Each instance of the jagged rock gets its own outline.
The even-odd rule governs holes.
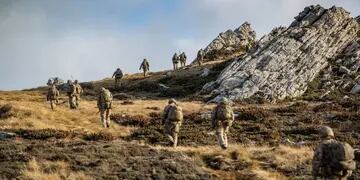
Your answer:
[[[350,17],[348,12],[341,8],[335,6],[329,9],[325,9],[319,5],[306,7],[296,18],[294,22],[287,28],[281,27],[272,31],[269,35],[265,36],[260,40],[255,48],[246,56],[231,63],[220,75],[216,81],[205,85],[203,89],[206,92],[211,91],[213,95],[218,97],[225,96],[234,100],[238,100],[251,97],[256,94],[266,99],[283,99],[287,97],[297,97],[303,94],[307,90],[308,84],[318,76],[319,72],[328,66],[328,58],[335,58],[351,41],[355,39],[359,30],[359,25],[354,19]]]
[[[200,77],[207,77],[209,75],[210,71],[208,68],[204,68],[202,74],[201,73]]]
[[[7,132],[0,131],[0,140],[4,140],[14,138],[16,137],[16,134]]]
[[[352,74],[351,70],[350,70],[344,66],[340,66],[339,71],[348,75],[351,75]]]
[[[228,30],[225,32],[221,33],[204,49],[205,53],[204,61],[211,61],[221,59],[227,59],[235,57],[243,54],[253,46],[255,42],[256,34],[252,29],[250,23],[245,22],[238,28],[234,30]]]
[[[357,82],[354,86],[351,91],[351,93],[359,93],[360,91],[360,82]]]

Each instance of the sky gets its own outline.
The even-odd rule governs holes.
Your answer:
[[[319,4],[327,8],[334,5],[343,7],[350,12],[353,17],[360,15],[360,0],[354,0],[60,0],[0,0],[0,90],[17,90],[45,85],[49,77],[59,77],[65,80],[70,79],[82,81],[100,80],[111,76],[115,69],[119,67],[126,73],[136,73],[143,58],[147,58],[150,62],[150,71],[168,70],[172,67],[171,58],[175,52],[185,52],[190,62],[194,59],[198,49],[206,47],[220,32],[236,28],[246,21],[250,22],[258,38],[280,25],[287,26],[292,22],[294,17],[307,6],[313,4]]]

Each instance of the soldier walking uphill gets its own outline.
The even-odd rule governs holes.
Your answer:
[[[349,144],[340,142],[334,140],[334,134],[331,128],[327,126],[320,127],[320,137],[322,141],[316,148],[314,154],[312,165],[312,172],[314,179],[321,178],[319,179],[334,180],[346,180],[352,173],[352,171],[356,169],[356,164],[354,160],[355,157],[354,150]]]
[[[229,133],[229,129],[231,126],[234,120],[234,113],[232,108],[228,99],[224,98],[222,98],[214,109],[212,115],[212,128],[216,131],[216,135],[218,142],[222,149],[227,149],[228,145],[227,134]]]
[[[173,98],[168,101],[168,105],[165,107],[163,115],[163,119],[162,123],[166,126],[164,126],[164,130],[165,136],[167,136],[171,142],[174,148],[175,146],[176,148],[178,141],[178,135],[183,119],[183,114],[182,109]]]
[[[113,97],[110,91],[109,90],[102,87],[98,97],[97,104],[97,106],[99,109],[101,121],[105,129],[110,127],[110,118],[112,105]]]
[[[120,82],[120,81],[123,77],[123,73],[120,68],[116,68],[118,69],[113,73],[112,78],[116,77],[115,78],[115,87],[117,87]]]
[[[81,98],[81,96],[83,93],[83,89],[79,83],[78,84],[78,80],[76,80],[74,81],[75,95],[75,101],[76,107],[79,107],[79,102]]]
[[[198,52],[197,57],[197,61],[199,66],[201,66],[204,60],[205,53],[203,49],[200,49]]]
[[[70,109],[75,109],[77,108],[76,101],[76,88],[74,84],[73,84],[71,80],[68,80],[66,85],[67,87],[67,93],[69,100],[69,105]]]
[[[47,97],[47,101],[51,102],[50,103],[51,109],[54,110],[56,106],[57,103],[58,105],[58,98],[60,95],[60,94],[54,83],[50,82],[48,82],[49,89],[48,90]]]
[[[180,61],[181,67],[187,66],[186,65],[187,57],[185,53],[186,52],[184,52],[180,54]]]
[[[148,59],[144,59],[140,66],[139,70],[143,69],[141,70],[143,70],[144,77],[146,77],[149,70],[149,66],[150,68],[149,63],[147,60]]]
[[[174,70],[177,70],[179,67],[180,58],[179,57],[176,52],[173,56],[172,61]]]

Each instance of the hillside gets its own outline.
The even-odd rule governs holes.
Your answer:
[[[318,129],[320,125],[328,125],[334,129],[336,139],[347,142],[356,148],[360,148],[360,99],[355,91],[357,86],[359,61],[359,28],[358,19],[350,17],[344,9],[336,7],[325,9],[320,6],[311,6],[304,9],[289,27],[279,27],[252,44],[246,51],[228,51],[226,55],[220,52],[230,46],[223,38],[228,37],[243,39],[244,34],[251,35],[247,41],[255,40],[255,34],[248,23],[233,31],[227,31],[211,43],[209,47],[221,47],[219,51],[215,50],[208,54],[212,59],[201,67],[190,65],[175,71],[151,72],[148,77],[143,77],[142,73],[125,75],[119,87],[114,87],[114,79],[107,77],[101,80],[81,83],[85,91],[78,110],[70,110],[65,91],[61,91],[60,104],[52,111],[46,99],[46,86],[19,91],[0,91],[0,179],[27,179],[36,180],[59,179],[205,179],[257,179],[261,180],[304,179],[311,179],[313,150],[319,142]],[[218,146],[214,132],[211,128],[211,113],[215,105],[211,101],[225,95],[233,100],[235,119],[228,136],[230,145],[228,149],[223,150]],[[164,130],[161,120],[162,111],[167,104],[169,98],[176,98],[184,111],[184,121],[180,130],[178,148],[172,148],[164,135]],[[96,102],[100,87],[106,87],[113,93],[114,97],[110,129],[104,129],[101,124]],[[360,177],[360,166],[353,173],[352,179]]]

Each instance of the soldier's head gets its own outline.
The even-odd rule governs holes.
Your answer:
[[[121,68],[117,68],[117,71],[121,70],[119,69]]]
[[[228,105],[229,104],[229,100],[227,98],[223,97],[219,100],[218,104],[223,105]]]
[[[107,90],[105,89],[107,88],[102,87],[100,89],[102,92]]]
[[[168,104],[173,104],[177,105],[177,103],[175,99],[171,98],[170,100],[169,98]]]
[[[74,83],[77,84],[78,84],[78,80],[75,80]]]
[[[70,80],[67,81],[68,84],[72,84],[72,81]]]
[[[145,57],[143,61],[147,61],[147,59]]]
[[[321,128],[320,126],[319,132],[320,138],[323,139],[330,139],[334,138],[334,133],[332,129],[328,126],[322,126]]]

